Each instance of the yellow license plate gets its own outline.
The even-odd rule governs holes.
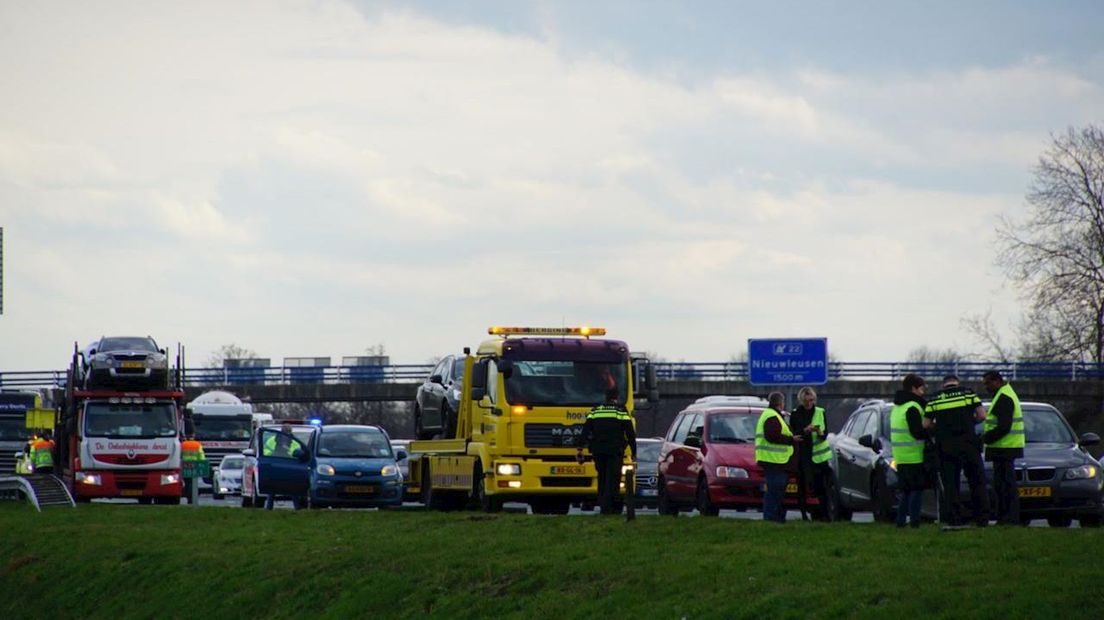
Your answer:
[[[572,465],[568,466],[550,466],[550,473],[554,475],[582,475],[586,473],[585,467],[580,465]]]
[[[140,489],[124,489],[120,491],[122,496],[143,496],[144,491]]]
[[[795,483],[788,483],[785,488],[785,493],[796,494],[798,490],[798,485]]]
[[[122,368],[143,368],[143,362],[139,361],[124,361],[120,364]]]
[[[368,494],[374,494],[376,491],[376,487],[371,485],[346,485],[344,488],[345,492],[351,493]]]
[[[1018,493],[1019,497],[1051,497],[1051,487],[1018,487]]]

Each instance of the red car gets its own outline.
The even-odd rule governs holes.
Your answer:
[[[682,509],[697,508],[702,515],[715,516],[721,508],[761,510],[765,480],[760,466],[756,463],[754,442],[758,418],[767,405],[765,400],[753,397],[712,396],[701,398],[679,414],[672,423],[664,439],[659,458],[658,507],[661,514],[675,515]],[[784,503],[787,508],[799,508],[796,475],[791,474]],[[815,514],[819,509],[816,498],[809,492],[806,505]]]

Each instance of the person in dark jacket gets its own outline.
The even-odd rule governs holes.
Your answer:
[[[829,464],[831,449],[826,439],[827,432],[824,408],[816,406],[817,394],[813,388],[807,386],[800,389],[797,395],[798,405],[791,413],[789,423],[791,429],[796,429],[809,440],[795,448],[799,470],[798,480],[811,487],[813,494],[817,497],[820,510],[820,519],[830,520],[836,516],[829,512],[829,490],[835,488],[833,473]]]
[[[576,459],[579,463],[583,463],[583,448],[588,447],[594,459],[597,476],[598,499],[601,515],[615,514],[614,503],[620,489],[624,453],[627,446],[631,450],[633,464],[637,459],[636,436],[631,417],[620,404],[620,392],[615,385],[606,392],[606,403],[594,407],[588,415],[578,442]]]
[[[978,526],[988,525],[988,500],[981,454],[980,439],[975,431],[975,424],[985,418],[985,412],[977,395],[971,389],[961,386],[958,376],[948,375],[943,378],[942,388],[933,399],[929,400],[925,408],[924,426],[934,438],[943,495],[940,502],[940,519],[944,527],[962,527],[962,520],[957,502],[961,477],[964,472],[970,491],[970,516]]]
[[[785,489],[791,470],[795,469],[794,446],[800,444],[803,438],[800,434],[794,435],[782,415],[785,405],[785,396],[780,392],[774,392],[768,395],[768,407],[761,413],[757,425],[755,445],[756,462],[763,469],[765,481],[765,490],[763,498],[763,520],[785,524],[786,511],[783,504]]]
[[[1019,398],[999,372],[990,371],[983,375],[983,383],[987,391],[993,396],[986,416],[982,440],[985,445],[985,459],[993,463],[994,490],[997,500],[995,517],[999,524],[1010,525],[1020,524],[1019,499],[1014,464],[1015,458],[1022,458],[1025,441],[1023,418]]]
[[[890,420],[891,443],[896,464],[899,487],[901,493],[896,521],[897,527],[904,527],[907,519],[912,528],[920,527],[920,513],[922,493],[926,485],[924,458],[924,443],[928,436],[923,426],[923,415],[925,404],[926,385],[922,377],[910,373],[903,378],[902,387],[896,394]]]

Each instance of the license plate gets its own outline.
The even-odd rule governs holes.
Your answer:
[[[143,368],[143,362],[139,361],[121,361],[121,368],[132,368],[139,369]]]
[[[124,489],[120,491],[122,496],[143,496],[144,491],[140,489]]]
[[[371,485],[346,485],[344,488],[345,492],[349,493],[368,494],[374,494],[376,491],[376,487]]]
[[[798,485],[795,483],[788,483],[785,488],[785,493],[792,494],[796,494],[798,490]]]
[[[645,489],[641,491],[641,495],[644,496],[656,496],[657,494],[657,490],[655,489]]]
[[[1019,497],[1051,497],[1051,488],[1046,486],[1042,487],[1018,487],[1018,493]]]
[[[554,475],[582,475],[586,473],[585,467],[580,465],[572,465],[568,466],[551,466],[550,473]]]

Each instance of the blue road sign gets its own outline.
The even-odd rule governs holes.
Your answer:
[[[748,356],[749,380],[752,385],[783,385],[812,384],[819,385],[827,382],[828,359],[826,338],[817,338],[803,339],[793,338],[789,339],[748,339]]]

